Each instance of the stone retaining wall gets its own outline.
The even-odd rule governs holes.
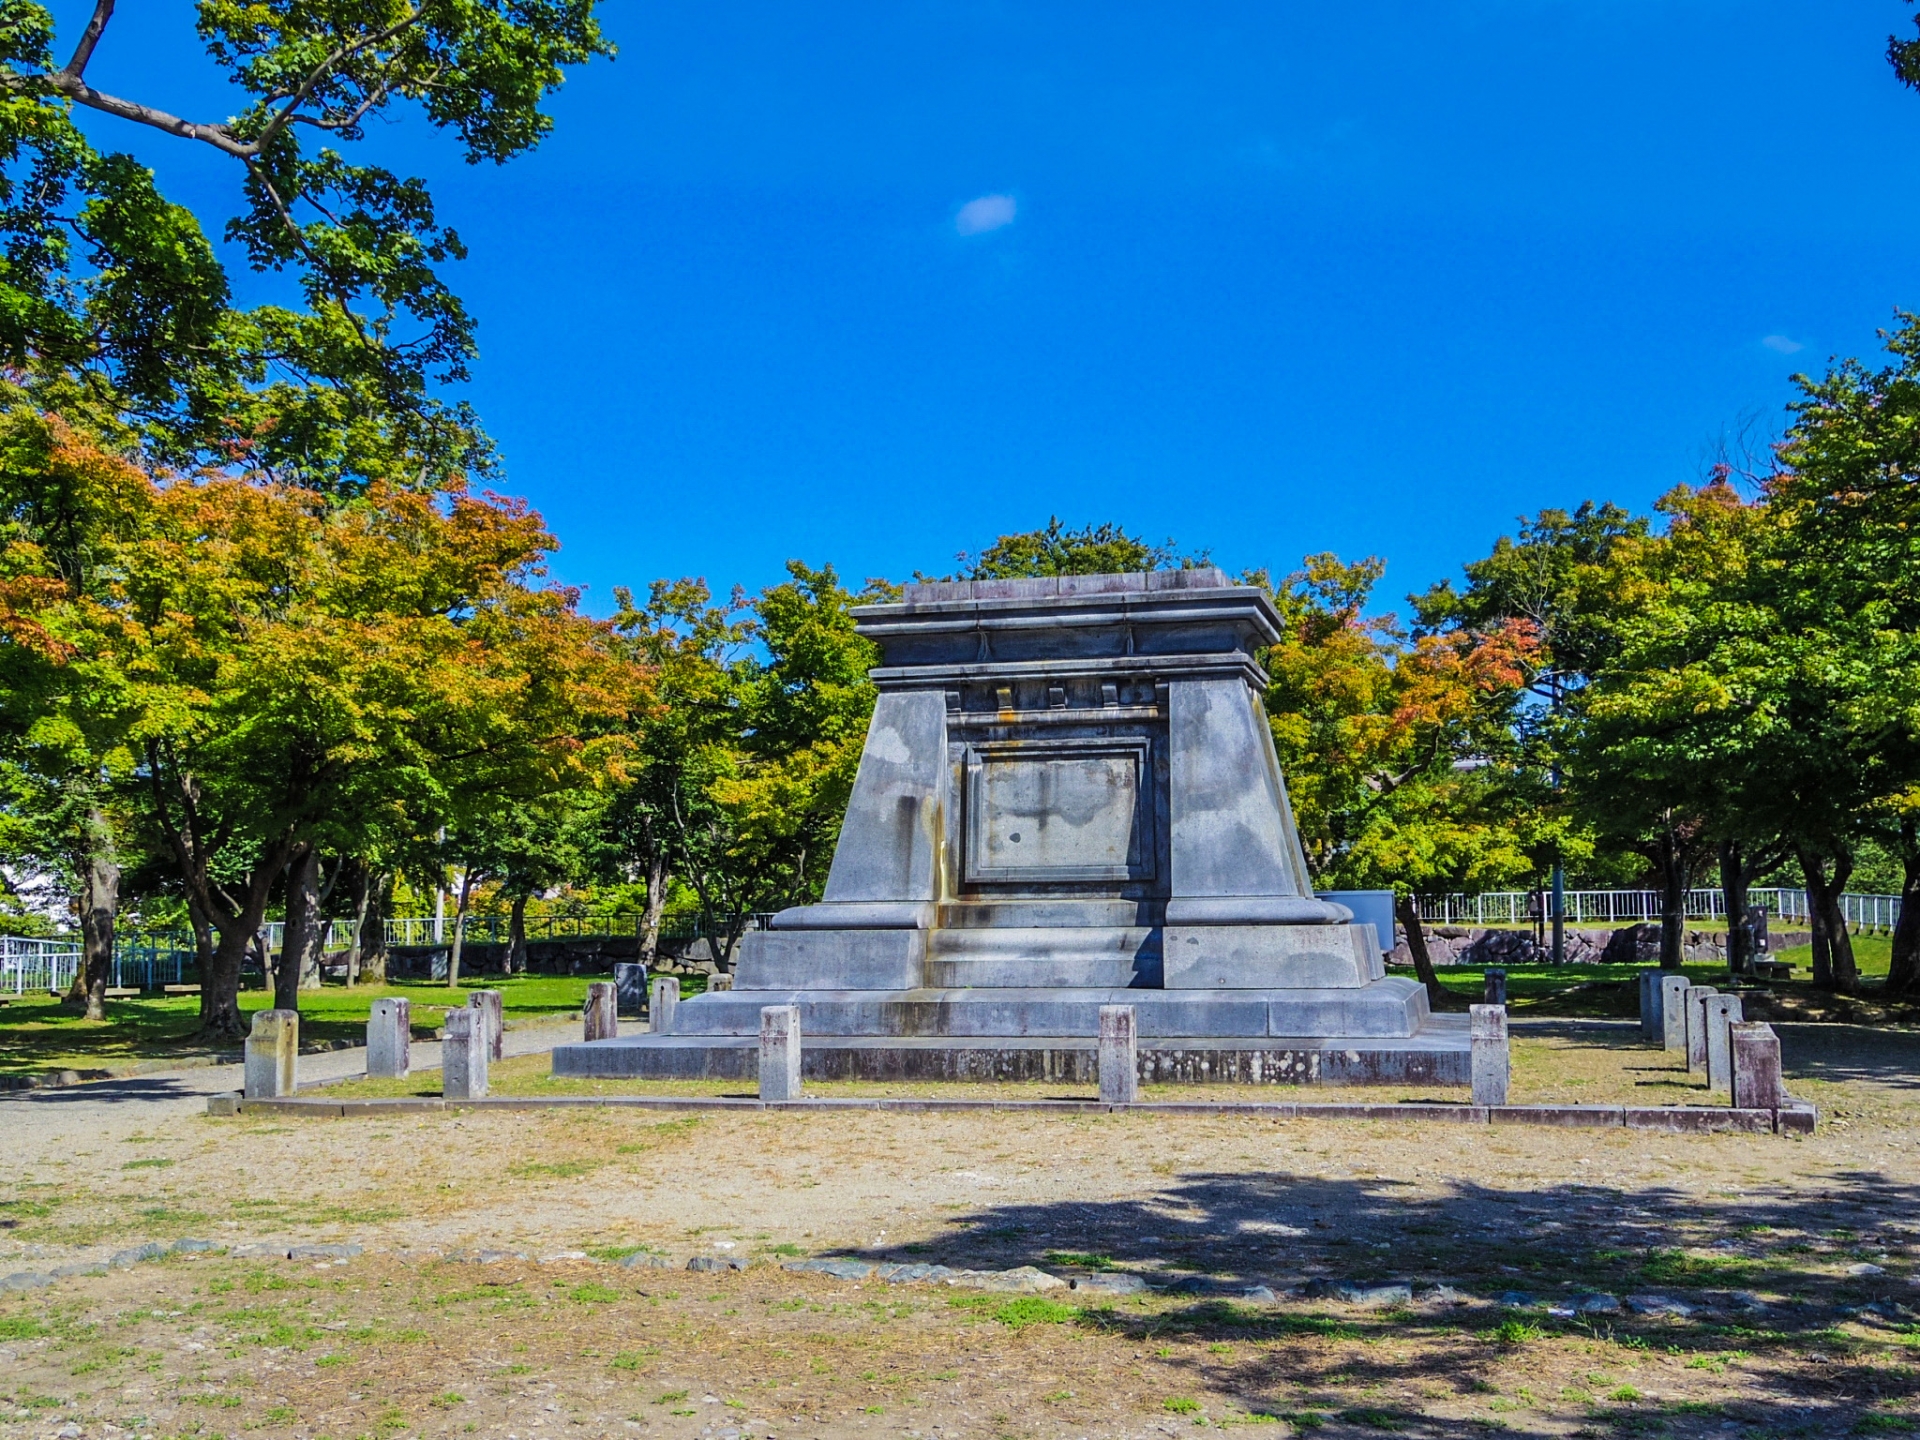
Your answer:
[[[1552,943],[1537,945],[1532,930],[1433,926],[1425,929],[1428,951],[1435,965],[1516,965],[1549,963]],[[1566,960],[1570,963],[1595,963],[1651,965],[1659,963],[1659,924],[1645,923],[1614,929],[1568,928],[1565,933]],[[1684,937],[1684,959],[1696,963],[1726,963],[1726,931],[1688,930]],[[1809,931],[1775,931],[1769,937],[1770,953],[1810,943]],[[1391,963],[1409,966],[1413,963],[1403,928],[1396,925]]]

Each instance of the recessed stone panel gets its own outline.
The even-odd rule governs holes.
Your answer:
[[[1079,881],[1151,879],[1155,868],[1148,767],[1149,743],[1143,736],[1106,739],[1019,740],[970,746],[967,755],[965,882],[972,884],[1044,884]]]

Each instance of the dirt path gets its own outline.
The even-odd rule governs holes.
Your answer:
[[[1915,1036],[1787,1035],[1793,1083],[1833,1117],[1810,1139],[1171,1117],[873,1113],[656,1117],[608,1111],[422,1115],[357,1122],[205,1118],[185,1096],[120,1112],[102,1098],[101,1124],[19,1147],[15,1100],[0,1106],[11,1163],[0,1174],[0,1271],[181,1237],[275,1246],[275,1259],[183,1255],[0,1300],[0,1437],[91,1434],[492,1435],[1147,1436],[1243,1422],[1335,1435],[1846,1435],[1920,1429],[1912,1354],[1920,1243]],[[1153,1288],[1133,1296],[1057,1289],[1030,1296],[796,1274],[779,1267],[804,1255],[1086,1275],[1091,1264],[1142,1277]],[[1370,1305],[1341,1299],[1340,1285],[1409,1281]],[[296,1245],[362,1246],[358,1257],[277,1258]],[[688,1273],[692,1260],[753,1262],[744,1273]],[[615,1264],[645,1246],[663,1268]]]

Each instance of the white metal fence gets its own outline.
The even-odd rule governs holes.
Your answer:
[[[1529,924],[1550,913],[1551,893],[1544,891],[1456,894],[1424,898],[1420,902],[1421,919],[1441,924],[1502,925]],[[1659,919],[1662,893],[1652,890],[1566,890],[1564,915],[1569,924],[1622,924]],[[1897,895],[1844,893],[1840,901],[1848,924],[1858,930],[1890,931],[1898,920],[1902,903]],[[1809,914],[1805,890],[1768,887],[1750,889],[1749,900],[1777,919],[1805,922]],[[1689,920],[1725,920],[1724,894],[1717,887],[1688,890],[1684,913]]]
[[[31,991],[63,990],[71,985],[81,959],[81,946],[77,940],[0,936],[0,990],[21,994]]]

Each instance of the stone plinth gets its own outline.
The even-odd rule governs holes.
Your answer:
[[[1322,1055],[1343,1040],[1361,1041],[1370,1061],[1355,1068],[1407,1084],[1435,1071],[1434,1055],[1458,1052],[1464,1081],[1467,1037],[1454,1026],[1434,1027],[1421,986],[1384,972],[1377,926],[1314,894],[1261,699],[1267,681],[1254,656],[1278,637],[1278,618],[1266,593],[1207,570],[908,586],[903,603],[856,610],[857,627],[881,649],[877,701],[822,902],[785,911],[742,940],[733,987],[687,1000],[650,1035],[556,1049],[555,1074],[735,1073],[735,1050],[754,1041],[764,1007],[793,1006],[813,1055],[935,1068],[928,1046],[977,1056],[1092,1051],[1103,1007],[1131,1006],[1143,1060],[1218,1043],[1233,1053]]]
[[[243,1086],[245,1098],[277,1098],[294,1095],[297,1088],[297,1062],[299,1043],[299,1014],[297,1010],[274,1009],[255,1012],[244,1048]]]
[[[371,1003],[367,1032],[367,1075],[372,1078],[406,1078],[410,1072],[410,1000],[406,997],[376,999]]]

